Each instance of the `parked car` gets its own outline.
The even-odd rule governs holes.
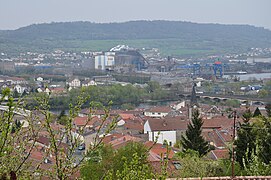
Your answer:
[[[78,150],[85,150],[85,143],[84,143],[80,145],[79,144]]]

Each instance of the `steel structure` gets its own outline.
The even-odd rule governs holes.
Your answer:
[[[201,73],[201,68],[200,64],[198,64],[194,63],[196,64],[192,64],[180,65],[176,66],[177,69],[192,69],[193,73],[193,75],[200,75]]]

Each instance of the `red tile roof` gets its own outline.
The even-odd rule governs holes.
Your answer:
[[[53,88],[52,87],[51,92],[56,93],[61,93],[67,90],[64,88]]]
[[[169,113],[172,109],[168,106],[158,106],[156,107],[151,107],[150,109],[146,109],[145,112],[154,112]]]
[[[76,117],[73,122],[75,122],[73,123],[77,126],[84,126],[86,125],[91,126],[95,125],[93,124],[97,122],[100,120],[99,118],[95,116],[89,119],[89,117],[87,116],[83,117]]]
[[[228,159],[230,157],[229,154],[229,150],[228,149],[224,149],[220,150],[216,149],[218,150],[213,150],[209,153],[212,153],[213,157],[214,155],[215,160],[222,159]]]
[[[144,131],[144,125],[142,123],[138,122],[131,122],[129,121],[125,123],[124,126],[125,128],[133,130]]]
[[[219,133],[225,142],[231,142],[233,137],[232,138],[233,130],[218,130]]]
[[[165,157],[167,153],[167,148],[163,144],[151,142],[152,141],[147,141],[145,144],[145,145],[147,148],[151,148],[149,152],[151,153],[152,157],[149,158],[151,159],[155,159],[160,158],[160,159]],[[174,151],[170,148],[172,147],[169,147],[169,151],[168,156],[169,159],[173,158],[174,154]]]
[[[112,146],[115,149],[119,149],[119,148],[124,146],[129,142],[139,142],[143,141],[143,139],[136,137],[135,137],[128,135],[124,135],[124,136],[117,138],[109,142]]]
[[[144,121],[139,117],[134,117],[133,119],[129,119],[125,120],[124,128],[125,126],[125,128],[134,130],[143,131],[144,129]]]
[[[119,138],[125,136],[123,134],[115,133],[114,134],[108,135],[103,139],[103,141],[106,145],[107,144],[112,141]]]
[[[221,135],[220,137],[215,130],[207,132],[202,132],[202,134],[206,141],[211,142],[212,142],[215,147],[218,148],[222,148],[226,147],[225,142],[224,144],[222,137],[221,139]]]
[[[220,129],[218,128],[227,129],[231,129],[229,128],[233,127],[233,119],[229,119],[228,117],[224,116],[216,116],[218,117],[214,117],[210,119],[207,119],[203,118],[203,123],[204,121],[202,128],[205,129],[214,129],[212,128]]]
[[[49,138],[43,136],[39,136],[36,141],[44,145],[49,146],[50,142]]]
[[[176,117],[172,117],[156,118],[147,118],[147,120],[149,123],[150,127],[152,131],[163,131],[180,130],[186,130],[187,128],[188,121],[182,121],[180,117],[179,119],[177,115]]]
[[[92,109],[91,114],[94,115],[105,115],[105,110],[101,109]],[[123,110],[110,110],[109,114],[115,116],[113,115],[117,115],[124,112]],[[84,108],[86,109],[82,109],[81,112],[83,114],[88,115],[90,113],[90,109],[88,108]]]
[[[119,116],[124,120],[133,119],[136,117],[132,114],[120,113]]]
[[[176,169],[175,164],[174,166],[174,161],[170,161],[172,160],[168,161],[167,166],[167,174],[169,178],[173,177],[177,178],[175,177],[180,177],[180,173],[179,175],[180,170]],[[162,169],[161,162],[159,161],[151,161],[150,164],[154,173],[157,174],[162,174]]]

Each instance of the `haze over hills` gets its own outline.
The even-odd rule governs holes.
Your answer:
[[[188,22],[174,21],[132,21],[121,23],[101,23],[79,22],[67,22],[44,24],[36,24],[14,30],[10,30],[0,31],[0,50],[4,52],[20,52],[28,50],[37,51],[49,51],[55,49],[60,49],[77,51],[88,50],[106,50],[118,44],[126,44],[137,48],[148,47],[159,48],[163,54],[186,56],[198,54],[209,54],[227,52],[234,52],[243,51],[252,47],[271,47],[271,31],[266,29],[247,25],[233,25],[211,24],[201,24]]]

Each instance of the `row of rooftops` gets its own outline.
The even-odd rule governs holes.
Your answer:
[[[153,145],[153,142],[148,141],[142,133],[144,129],[144,124],[148,121],[153,131],[160,131],[177,130],[185,131],[189,122],[188,111],[189,106],[183,106],[178,109],[174,108],[177,107],[172,105],[170,106],[163,106],[151,107],[147,109],[137,109],[129,111],[121,110],[111,110],[109,118],[106,120],[105,125],[109,124],[114,116],[118,116],[118,122],[122,121],[123,123],[118,126],[110,135],[106,136],[103,142],[112,145],[113,148],[117,149],[125,145],[129,142],[142,142],[148,147],[152,145],[154,147],[150,150],[148,159],[154,164],[162,159],[161,154],[164,154],[165,148],[162,144],[157,144]],[[210,151],[209,158],[213,159],[228,158],[229,153],[226,147],[228,143],[232,141],[232,135],[233,119],[228,118],[222,107],[211,106],[207,105],[201,105],[201,114],[203,121],[203,130],[202,134],[209,143],[215,147],[215,150]],[[85,134],[86,136],[97,132],[97,128],[100,128],[102,118],[105,113],[105,110],[96,110],[92,112],[92,116],[89,116],[89,109],[84,109],[80,112],[80,116],[76,117],[73,122],[74,126],[73,131],[78,132],[76,127],[82,127],[87,124],[91,130],[90,134]],[[50,142],[48,138],[48,133],[44,132],[40,132],[39,137],[37,141],[40,143],[41,147],[34,151],[31,157],[35,159],[40,159],[46,146],[49,146]],[[171,114],[169,113],[173,111],[179,111],[181,115],[173,116],[168,115],[157,118],[145,116],[145,112],[151,112],[158,113],[158,112]],[[170,152],[171,166],[176,168],[176,162],[171,158],[175,152],[180,151],[173,148]],[[55,131],[63,131],[64,126],[57,124],[51,124]],[[48,157],[48,160],[54,161],[54,157]],[[241,112],[245,110],[244,108],[239,108]],[[89,117],[91,117],[91,121],[87,122]],[[67,144],[63,143],[63,147],[67,146]],[[44,167],[49,166],[45,162]]]

